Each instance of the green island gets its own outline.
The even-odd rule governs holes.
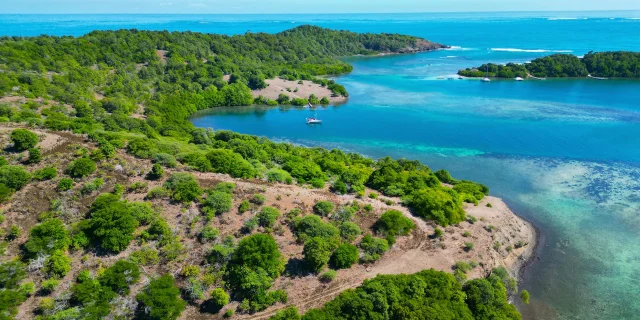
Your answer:
[[[0,319],[174,319],[209,314],[250,319],[252,314],[273,319],[522,319],[508,299],[518,294],[517,283],[506,269],[490,263],[491,253],[514,259],[531,247],[527,241],[508,232],[499,235],[489,217],[505,211],[493,211],[486,185],[452,178],[446,170],[435,171],[417,161],[386,158],[376,160],[338,150],[308,148],[228,131],[196,128],[188,121],[193,112],[211,107],[274,103],[250,92],[265,86],[265,79],[310,80],[340,97],[348,94],[345,88],[320,76],[350,72],[352,67],[337,57],[427,51],[443,47],[423,39],[393,34],[361,34],[304,26],[273,35],[263,33],[228,36],[183,32],[157,32],[133,30],[95,31],[81,37],[0,37],[0,138],[3,148],[0,158],[0,232]],[[387,254],[398,254],[426,243],[440,256],[446,246],[457,246],[456,263],[407,275],[381,275],[365,280],[362,269],[381,265]],[[317,297],[291,295],[299,284],[320,289],[333,282],[338,289]],[[328,303],[320,308],[301,308],[311,301]],[[486,220],[470,215],[469,211],[488,212]],[[487,248],[473,245],[484,238]],[[473,254],[480,262],[465,259]]]
[[[484,77],[486,76],[498,78],[513,78],[518,77],[525,78],[531,76],[542,78],[577,78],[589,76],[603,78],[640,78],[640,53],[636,52],[617,51],[613,52],[590,52],[580,58],[570,54],[557,54],[535,59],[530,62],[523,64],[510,63],[503,65],[488,63],[478,67],[459,70],[458,74],[462,76],[471,77]]]

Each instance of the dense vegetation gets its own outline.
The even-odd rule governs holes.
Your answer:
[[[432,270],[427,270],[411,275],[380,275],[373,279],[365,281],[359,288],[347,290],[320,309],[313,309],[300,317],[295,309],[288,309],[270,319],[299,319],[310,320],[333,319],[467,319],[522,319],[515,307],[506,301],[507,292],[500,277],[492,274],[487,279],[478,279],[469,281],[462,285],[450,274]]]
[[[518,64],[510,63],[506,65],[486,64],[476,68],[469,68],[459,71],[458,74],[470,77],[483,77],[488,73],[489,77],[505,78],[526,77],[530,74],[536,77],[561,78],[574,77],[585,77],[590,74],[597,77],[640,78],[640,53],[634,52],[629,52],[618,51],[614,52],[590,52],[581,58],[568,54],[556,54],[545,57],[535,59],[528,63],[522,64]]]

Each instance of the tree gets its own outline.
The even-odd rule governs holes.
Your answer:
[[[96,165],[94,161],[89,158],[84,157],[76,160],[71,163],[68,167],[66,171],[69,175],[75,178],[82,178],[87,176],[93,173],[96,169]]]
[[[39,148],[29,148],[29,156],[28,163],[33,164],[39,163],[42,159],[42,155]]]
[[[180,299],[180,290],[175,286],[173,277],[167,274],[152,280],[144,290],[135,297],[140,304],[141,308],[140,317],[146,319],[177,319],[185,308],[186,302]]]
[[[248,78],[248,87],[253,90],[257,90],[266,88],[267,86],[266,81],[265,83],[264,75],[260,73],[253,73],[255,74],[251,74]]]
[[[321,218],[315,215],[308,215],[294,220],[294,232],[298,238],[298,241],[305,242],[309,239],[315,237],[322,237],[337,243],[339,242],[340,233],[338,229],[331,224],[323,222]]]
[[[249,88],[243,83],[238,82],[229,85],[222,88],[221,92],[224,98],[225,104],[227,106],[242,106],[251,105],[253,101],[253,97]]]
[[[93,203],[90,211],[91,217],[88,222],[87,227],[89,233],[99,244],[103,249],[114,252],[119,252],[127,248],[133,237],[133,233],[140,223],[124,203],[118,200],[114,195],[108,194],[102,194]]]
[[[20,281],[22,281],[27,275],[24,264],[17,260],[0,262],[0,289],[11,289],[16,287]]]
[[[322,237],[313,237],[305,242],[303,252],[304,256],[304,260],[311,270],[316,272],[321,271],[323,267],[327,264],[331,256],[332,252],[334,248],[332,244],[328,242]]]
[[[27,150],[34,147],[38,143],[39,139],[37,135],[31,131],[24,129],[16,129],[12,131],[10,136],[16,150],[21,151]]]
[[[336,248],[331,257],[331,264],[335,267],[339,269],[345,269],[349,268],[358,261],[359,253],[357,247],[351,244],[342,244]]]
[[[469,308],[473,314],[475,319],[483,320],[494,319],[511,319],[520,320],[521,316],[512,304],[508,304],[506,291],[500,278],[496,276],[492,276],[487,279],[476,279],[465,282],[463,289],[467,297],[466,301]]]
[[[251,178],[255,177],[256,173],[255,169],[249,162],[242,158],[242,156],[230,150],[220,149],[215,149],[207,153],[206,157],[210,162],[213,172],[230,174],[232,177],[239,178]]]
[[[174,201],[189,202],[193,201],[199,198],[202,193],[202,191],[199,186],[198,182],[193,175],[186,173],[175,173],[164,183],[164,187],[171,191],[171,197]]]

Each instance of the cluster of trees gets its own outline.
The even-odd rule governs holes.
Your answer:
[[[476,68],[470,68],[459,70],[458,74],[469,77],[483,77],[488,73],[489,77],[506,78],[525,77],[529,74],[538,77],[560,78],[575,77],[585,77],[590,74],[599,77],[640,78],[640,53],[634,52],[614,51],[616,52],[590,52],[581,58],[568,54],[557,54],[535,59],[530,62],[523,64],[519,64],[509,63],[505,65],[500,65],[488,63]]]
[[[284,319],[293,320],[298,319],[309,320],[334,319],[467,319],[501,319],[520,320],[521,316],[513,305],[507,302],[507,292],[500,277],[492,275],[484,279],[477,279],[466,282],[462,285],[450,274],[431,269],[410,275],[380,275],[370,280],[366,280],[362,285],[355,289],[348,289],[319,309],[312,309],[300,317],[295,307],[284,309],[269,319],[274,320]]]

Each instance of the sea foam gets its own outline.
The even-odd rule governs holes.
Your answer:
[[[508,48],[492,48],[489,50],[499,52],[516,52],[537,53],[547,53],[551,52],[558,53],[571,53],[574,51],[570,50],[558,50],[538,49],[528,49]]]

